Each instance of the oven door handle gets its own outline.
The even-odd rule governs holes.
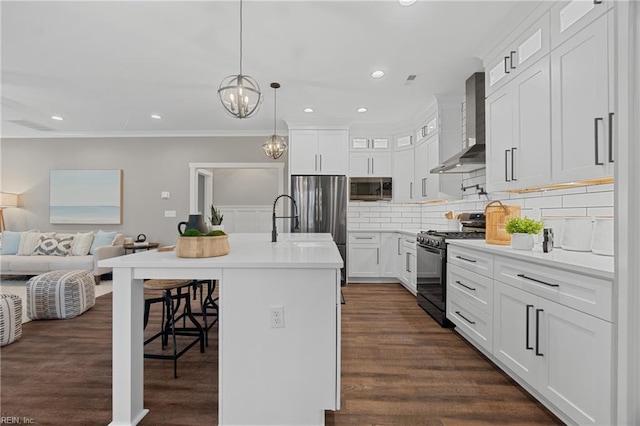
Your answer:
[[[440,249],[429,247],[418,244],[416,248],[421,249],[427,251],[427,252],[440,255],[440,258],[443,259],[444,257],[444,251]]]

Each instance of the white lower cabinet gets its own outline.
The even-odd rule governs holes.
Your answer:
[[[398,279],[410,291],[415,294],[417,285],[415,236],[391,232],[350,232],[348,239],[349,243],[348,250],[349,255],[347,265],[349,281],[356,281],[361,277],[367,282],[390,282]]]
[[[381,233],[380,244],[380,277],[396,277],[397,263],[397,258],[399,251],[398,234],[394,233]]]
[[[500,282],[495,281],[494,340],[493,355],[513,373],[518,376],[578,424],[612,424],[611,396],[612,392],[612,357],[612,324],[605,321]]]
[[[380,233],[356,233],[349,235],[348,262],[348,277],[352,277],[356,278],[361,277],[378,277],[380,268]]]
[[[612,283],[610,279],[590,276],[524,260],[511,258],[487,251],[474,250],[450,244],[448,251],[447,293],[447,318],[455,324],[459,333],[480,349],[501,368],[519,382],[544,404],[566,421],[577,424],[606,425],[615,423],[613,408],[613,324],[609,321],[612,317]]]

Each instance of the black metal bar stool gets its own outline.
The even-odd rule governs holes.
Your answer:
[[[219,308],[217,302],[219,297],[213,298],[213,294],[218,280],[201,280],[192,282],[193,297],[195,301],[199,294],[200,312],[193,313],[194,315],[201,316],[204,326],[203,328],[205,332],[205,343],[208,347],[208,331],[218,322],[218,310]],[[204,288],[206,285],[206,295]]]
[[[145,298],[144,323],[144,329],[148,325],[151,304],[162,303],[162,323],[161,330],[144,341],[144,346],[161,336],[162,340],[162,351],[168,346],[170,335],[172,339],[172,355],[161,354],[144,353],[144,358],[159,359],[172,359],[174,363],[174,378],[177,378],[177,360],[189,349],[200,342],[200,352],[204,353],[205,343],[205,334],[204,330],[191,311],[190,294],[189,288],[193,284],[193,280],[175,280],[153,279],[144,282],[143,287],[148,290],[162,290],[162,296]],[[190,336],[195,337],[184,348],[178,350],[176,336]],[[181,319],[183,323],[182,327],[175,326]],[[186,320],[191,322],[192,327],[187,327]],[[181,302],[185,303],[180,314]],[[172,295],[172,290],[177,291]],[[184,288],[186,292],[182,292]]]

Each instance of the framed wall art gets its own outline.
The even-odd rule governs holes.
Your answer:
[[[51,170],[50,179],[50,224],[122,224],[122,170]]]

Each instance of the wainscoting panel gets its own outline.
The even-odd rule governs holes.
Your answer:
[[[272,224],[271,225],[272,205],[257,206],[217,206],[223,215],[223,222],[225,233],[266,233],[271,232]],[[281,226],[279,222],[278,226]]]

